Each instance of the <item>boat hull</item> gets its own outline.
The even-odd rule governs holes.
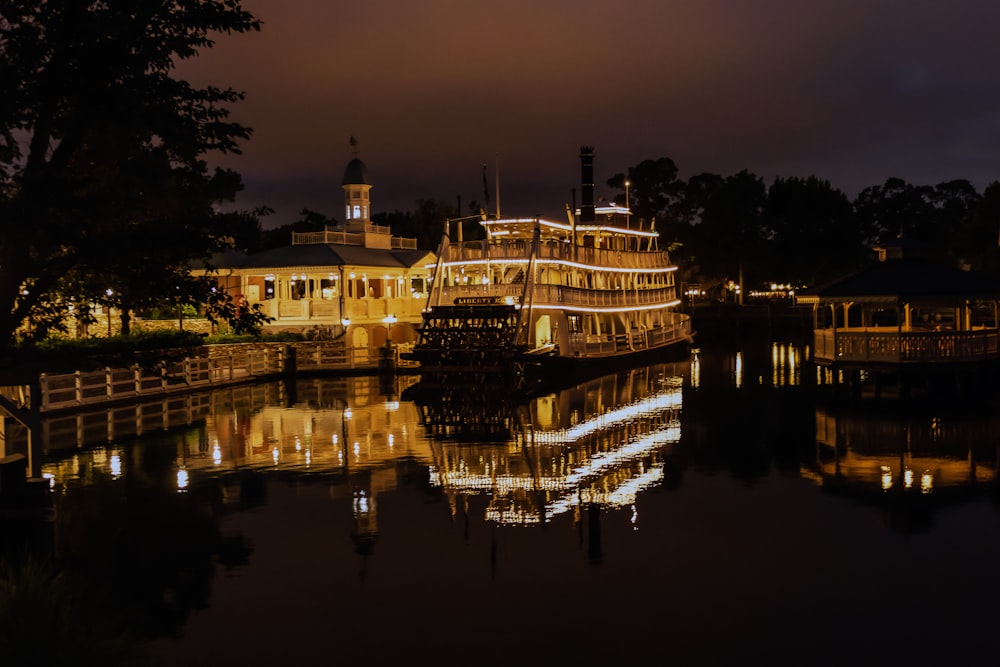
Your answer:
[[[660,346],[606,355],[583,357],[560,356],[556,354],[537,355],[525,354],[520,357],[521,372],[524,377],[523,385],[530,391],[536,391],[548,386],[556,386],[570,382],[584,381],[595,377],[654,363],[681,360],[686,358],[690,355],[693,339],[689,337],[679,339]]]

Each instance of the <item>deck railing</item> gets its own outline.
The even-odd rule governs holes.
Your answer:
[[[597,290],[559,285],[538,284],[534,286],[534,303],[536,307],[548,305],[561,306],[573,306],[593,308],[618,308],[628,306],[644,306],[667,305],[676,300],[676,290],[672,287],[645,289],[631,289]],[[512,297],[517,304],[524,290],[524,284],[513,284],[459,285],[442,287],[440,304],[451,304],[457,299],[491,298],[500,299]]]
[[[815,332],[813,358],[818,361],[837,362],[871,362],[875,363],[914,364],[966,362],[1000,358],[999,352],[1000,329],[981,329],[969,331],[901,331],[897,329],[868,328],[864,329],[823,329]]]
[[[280,375],[290,370],[290,361],[294,356],[296,372],[352,370],[356,369],[373,370],[377,368],[377,359],[365,348],[347,348],[342,341],[320,341],[245,347],[239,345],[209,346],[207,356],[193,357],[158,368],[106,368],[101,370],[63,374],[40,374],[39,379],[41,394],[41,412],[54,411],[181,393],[195,389],[254,381]]]
[[[585,247],[574,247],[568,243],[551,241],[544,241],[540,243],[538,259],[572,262],[595,267],[614,267],[649,270],[654,269],[670,270],[674,269],[667,252],[652,252],[620,251],[601,248]],[[448,262],[464,262],[480,260],[502,263],[510,263],[527,260],[530,254],[531,242],[520,238],[490,244],[484,240],[449,244],[442,260]]]

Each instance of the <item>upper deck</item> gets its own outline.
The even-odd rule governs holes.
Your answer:
[[[494,242],[513,239],[531,240],[537,226],[542,241],[571,241],[580,246],[624,250],[651,250],[656,248],[659,233],[636,218],[632,218],[630,211],[626,207],[613,205],[596,208],[595,221],[587,223],[581,222],[578,215],[573,215],[567,210],[567,221],[559,222],[540,217],[487,219],[480,222],[486,232],[487,240]]]
[[[672,264],[667,251],[631,250],[621,250],[612,248],[574,245],[568,242],[550,238],[540,241],[536,259],[540,264],[551,263],[570,265],[576,268],[629,273],[654,273],[675,271],[677,267]],[[442,265],[470,268],[491,263],[527,265],[531,257],[532,247],[530,239],[503,237],[500,241],[489,242],[482,240],[450,244],[443,249],[439,260]]]

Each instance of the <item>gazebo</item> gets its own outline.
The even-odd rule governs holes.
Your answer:
[[[934,262],[915,252],[919,247],[901,241],[878,250],[879,260],[859,271],[818,287],[800,292],[796,302],[813,306],[813,359],[816,364],[842,370],[868,371],[878,373],[932,368],[954,370],[1000,359],[998,342],[1000,338],[1000,284],[995,277]]]

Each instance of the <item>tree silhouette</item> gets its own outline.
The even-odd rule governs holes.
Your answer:
[[[194,0],[170,3],[137,3],[126,0],[83,1],[13,0],[5,3],[0,22],[0,77],[4,92],[0,106],[0,344],[8,345],[24,322],[32,322],[37,337],[60,325],[71,306],[107,298],[109,288],[126,311],[148,300],[156,292],[189,302],[202,298],[210,280],[185,278],[190,262],[208,259],[233,241],[225,219],[214,212],[217,204],[232,201],[242,186],[237,173],[209,168],[202,156],[212,151],[239,152],[239,142],[249,138],[251,130],[228,120],[228,105],[242,99],[236,91],[211,87],[198,89],[172,76],[177,62],[212,46],[211,34],[257,30],[260,23],[234,0]]]

